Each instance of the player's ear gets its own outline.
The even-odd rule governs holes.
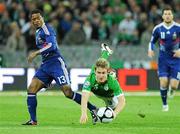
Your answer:
[[[41,15],[40,15],[42,20],[44,20],[44,17]]]
[[[163,13],[162,18],[164,21],[164,15]]]
[[[174,19],[174,15],[172,13],[172,19]]]

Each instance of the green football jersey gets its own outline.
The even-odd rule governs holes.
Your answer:
[[[94,93],[94,94],[99,96],[102,97],[109,97],[118,96],[122,94],[123,94],[122,89],[121,89],[119,84],[116,78],[115,79],[112,75],[108,74],[107,81],[101,84],[97,83],[95,73],[95,66],[92,66],[91,72],[89,76],[86,79],[84,83],[83,88],[82,90],[85,91],[90,91]],[[101,56],[101,58],[108,59],[109,57],[109,53],[106,51],[102,51]]]
[[[92,71],[90,75],[87,77],[83,86],[83,89],[81,90],[90,91],[94,93],[94,94],[99,96],[102,97],[112,97],[121,95],[123,93],[117,80],[117,79],[112,76],[108,74],[107,81],[101,84],[97,83],[94,71]]]

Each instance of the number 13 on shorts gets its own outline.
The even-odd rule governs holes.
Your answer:
[[[65,76],[56,77],[58,78],[58,83],[61,85],[67,83]]]

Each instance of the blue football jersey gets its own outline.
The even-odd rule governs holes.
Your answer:
[[[59,86],[66,85],[70,85],[70,81],[69,74],[67,70],[67,67],[65,62],[59,51],[57,42],[56,38],[56,34],[55,32],[51,26],[47,24],[43,24],[42,27],[36,30],[36,44],[39,49],[41,53],[42,59],[43,62],[38,70],[37,70],[35,75],[33,76],[35,77],[42,81],[45,86],[46,87],[48,87],[51,83],[54,79]]]
[[[165,22],[163,22],[159,24],[154,27],[151,39],[149,46],[149,49],[152,50],[154,49],[154,46],[157,41],[158,41],[160,53],[159,52],[159,57],[164,57],[162,56],[169,57],[173,57],[173,51],[179,49],[180,47],[180,25],[178,23],[174,22],[168,27],[163,23]]]
[[[56,34],[54,30],[51,26],[47,24],[43,24],[42,27],[36,30],[36,44],[41,53],[42,59],[43,62],[47,61],[51,59],[60,57],[61,56],[59,51],[57,42],[56,38]]]
[[[158,67],[158,76],[160,77],[164,77],[173,78],[178,80],[179,79],[180,69],[180,58],[174,57],[173,56],[174,52],[173,51],[180,49],[180,43],[179,45],[180,37],[180,28],[179,24],[174,22],[169,26],[167,27],[164,23],[164,22],[154,27],[150,43],[149,44],[149,50],[153,50],[154,48],[155,43],[158,41],[159,46],[159,50]]]

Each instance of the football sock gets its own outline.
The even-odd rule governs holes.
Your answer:
[[[73,98],[72,99],[76,102],[81,105],[81,101],[82,95],[78,93],[73,92]],[[87,104],[88,109],[91,111],[97,109],[96,106],[92,105],[89,101]]]
[[[27,102],[28,109],[31,119],[31,120],[36,122],[37,121],[36,116],[36,111],[37,103],[36,94],[34,93],[28,93]]]
[[[160,91],[161,97],[163,104],[163,105],[167,105],[167,88],[164,88],[160,87]]]

